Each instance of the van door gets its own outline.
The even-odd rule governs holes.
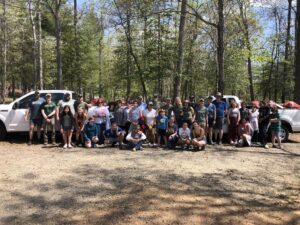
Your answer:
[[[30,102],[32,102],[34,99],[34,94],[32,94],[18,101],[14,104],[12,109],[9,113],[7,118],[8,130],[10,132],[21,132],[28,131],[29,129],[29,121],[26,121],[25,118],[25,114],[27,109],[28,109]]]

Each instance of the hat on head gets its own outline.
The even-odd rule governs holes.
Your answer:
[[[199,102],[204,102],[204,100],[205,99],[201,98],[200,97]]]
[[[140,95],[138,98],[139,99],[143,99],[143,96]]]
[[[213,100],[214,97],[212,96],[210,96],[207,98]]]
[[[149,105],[153,105],[155,104],[151,101],[147,104]]]
[[[64,97],[65,96],[66,97],[70,97],[70,93],[69,92],[65,93]]]
[[[185,102],[183,103],[189,103],[191,102],[187,99],[183,101]]]
[[[34,94],[35,95],[40,95],[39,91],[37,89]]]
[[[83,94],[78,94],[78,97],[83,97]]]
[[[47,93],[46,96],[47,97],[51,97],[52,96],[51,93]]]
[[[220,96],[221,98],[222,94],[221,92],[217,92],[216,95],[216,96]]]

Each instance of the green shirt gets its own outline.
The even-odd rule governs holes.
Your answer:
[[[44,112],[47,116],[53,112],[56,108],[56,104],[54,102],[50,102],[50,103],[45,102],[42,106],[42,108],[44,111]]]
[[[193,108],[189,106],[190,107],[184,107],[183,110],[183,120],[187,120],[191,121],[193,118],[194,114],[194,110]]]
[[[200,108],[199,106],[197,107],[196,107],[195,111],[196,117],[196,121],[199,123],[206,123],[206,117],[208,112],[206,107],[204,106]]]

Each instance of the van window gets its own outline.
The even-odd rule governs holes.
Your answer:
[[[32,94],[24,98],[17,103],[17,108],[20,109],[27,109],[32,101],[34,101],[34,94]],[[45,100],[45,95],[46,95],[45,93],[41,93],[40,96],[40,98],[44,98]]]
[[[57,104],[58,102],[64,98],[64,94],[62,93],[52,93],[52,101]]]

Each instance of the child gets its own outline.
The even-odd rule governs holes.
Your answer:
[[[86,115],[83,108],[78,106],[77,111],[75,114],[75,119],[76,137],[76,145],[81,147],[83,142],[83,133],[84,125],[86,121]]]
[[[96,147],[96,143],[100,140],[98,140],[99,131],[98,127],[95,123],[95,118],[93,117],[89,117],[88,122],[85,124],[83,133],[85,142],[85,147],[88,148],[94,148]]]
[[[253,134],[252,141],[257,143],[258,141],[258,135],[259,127],[258,122],[259,112],[257,106],[253,104],[252,109],[249,113],[249,120],[252,127],[254,133]]]
[[[138,125],[133,125],[132,130],[127,136],[126,138],[128,142],[129,147],[132,148],[132,151],[143,150],[142,146],[143,142],[146,138],[145,134],[139,130],[140,128],[140,126]]]
[[[205,130],[195,121],[193,124],[193,129],[192,134],[193,132],[193,138],[192,143],[196,150],[199,150],[199,148],[204,151],[206,144]]]
[[[238,134],[238,129],[240,118],[241,118],[240,111],[236,102],[234,101],[232,101],[229,108],[227,117],[229,134],[230,143],[231,145],[235,145],[237,144]]]
[[[72,139],[72,135],[74,128],[74,118],[71,112],[70,106],[69,105],[65,105],[61,114],[60,115],[60,120],[59,118],[61,125],[61,132],[63,135],[64,145],[63,147],[64,149],[69,148],[73,148],[72,144],[71,143]]]
[[[155,109],[153,107],[153,102],[150,101],[148,104],[148,105],[147,109],[144,110],[142,114],[145,119],[146,129],[146,134],[149,141],[149,147],[156,147],[155,138],[155,133],[156,129],[155,128],[156,122],[155,118],[157,117],[157,113]]]
[[[178,141],[178,137],[177,134],[178,128],[176,124],[175,123],[175,117],[171,117],[169,120],[168,126],[166,131],[167,143],[167,147],[170,149],[175,149],[176,145]]]
[[[179,129],[179,133],[178,131],[179,137],[178,144],[181,145],[183,150],[184,150],[188,149],[191,142],[190,140],[191,138],[191,133],[189,128],[188,127],[188,123],[186,122],[184,122],[181,129],[180,127]]]
[[[271,115],[270,116],[270,128],[272,136],[272,148],[276,148],[275,142],[275,138],[277,140],[278,144],[278,148],[281,149],[282,149],[281,142],[280,134],[281,128],[281,123],[280,116],[278,112],[277,106],[275,105],[274,104],[272,111],[273,111]]]
[[[111,125],[111,128],[105,131],[105,143],[108,144],[112,145],[113,148],[118,142],[119,145],[119,149],[122,149],[122,145],[125,133],[120,127],[119,128],[117,124],[114,120]]]
[[[159,114],[157,118],[158,139],[158,143],[160,147],[161,145],[161,141],[163,138],[165,146],[167,145],[167,139],[166,132],[168,125],[169,118],[165,115],[166,113],[164,109],[160,109],[159,112]]]
[[[243,118],[242,118],[238,129],[239,137],[239,141],[237,145],[239,147],[251,146],[251,137],[253,132],[252,128],[250,124],[245,117]]]

